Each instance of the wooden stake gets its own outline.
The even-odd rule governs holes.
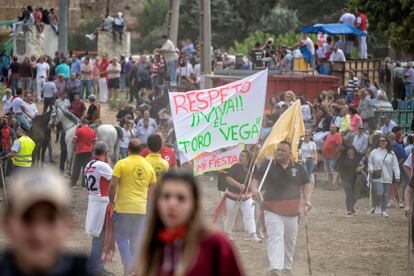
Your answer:
[[[309,233],[308,234],[309,230],[307,211],[306,207],[305,206],[304,215],[304,219],[305,233],[306,239],[307,257],[308,269],[309,275],[312,275],[311,262],[310,250]]]

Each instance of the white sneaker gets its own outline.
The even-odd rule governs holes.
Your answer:
[[[255,242],[259,242],[263,241],[261,239],[257,237],[256,233],[251,233],[247,239],[247,240]]]
[[[90,40],[94,40],[95,39],[95,35],[93,33],[91,34],[85,34],[85,37],[89,38]]]
[[[374,214],[381,215],[382,213],[380,208],[378,207],[376,207],[374,213]]]
[[[383,217],[389,217],[388,213],[385,211],[384,211],[381,213]]]
[[[405,207],[404,203],[403,202],[399,202],[399,208],[401,209]]]

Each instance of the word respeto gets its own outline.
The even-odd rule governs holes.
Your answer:
[[[231,97],[237,93],[244,94],[250,91],[252,85],[250,81],[245,81],[243,82],[229,85],[218,88],[208,89],[210,90],[190,91],[191,92],[177,94],[172,97],[174,104],[175,110],[173,111],[177,114],[181,112],[187,113],[198,112],[210,109],[214,104],[221,104]]]

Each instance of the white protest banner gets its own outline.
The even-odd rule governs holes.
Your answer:
[[[248,144],[254,144],[258,141],[262,123],[266,94],[268,72],[267,69],[227,85],[210,89],[184,92],[170,92],[169,96],[171,109],[177,141],[178,148],[180,155],[186,158],[186,160],[192,160],[198,154],[205,152],[211,152],[220,148],[227,147],[241,143]]]
[[[226,148],[220,149],[210,153],[206,152],[196,156],[194,160],[194,175],[200,175],[207,172],[220,170],[228,168],[237,163],[238,163],[240,153],[244,150],[244,144],[238,144],[240,145],[229,147],[231,148]]]

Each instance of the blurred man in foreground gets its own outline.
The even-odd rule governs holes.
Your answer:
[[[21,275],[51,275],[55,276],[84,275],[90,275],[87,271],[87,261],[85,257],[62,253],[63,243],[71,230],[70,197],[69,184],[58,175],[49,170],[24,172],[10,186],[8,201],[2,219],[2,227],[10,242],[8,248],[0,255],[0,275],[4,276]]]

